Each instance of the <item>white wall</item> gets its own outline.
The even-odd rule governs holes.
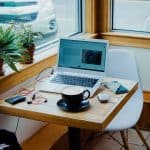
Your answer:
[[[139,69],[141,79],[142,85],[143,90],[148,91],[150,91],[150,49],[138,48],[131,47],[119,46],[112,46],[111,44],[110,49],[119,49],[130,50],[134,52],[136,57],[137,62]]]
[[[0,114],[0,127],[1,129],[5,129],[15,132],[17,123],[18,117],[11,116]]]
[[[26,140],[26,139],[30,137],[35,133],[41,128],[47,124],[45,123],[40,121],[30,120],[31,119],[20,118],[16,134],[17,136],[17,140],[18,138],[19,143],[21,143]]]

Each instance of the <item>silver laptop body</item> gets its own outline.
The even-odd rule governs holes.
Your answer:
[[[108,46],[108,41],[104,40],[94,39],[81,39],[75,38],[77,39],[69,38],[62,38],[61,40],[60,38],[59,53],[57,65],[54,70],[54,74],[49,78],[48,78],[43,82],[41,82],[38,86],[40,91],[47,92],[61,93],[64,88],[70,86],[84,87],[82,88],[84,89],[88,89],[90,92],[90,97],[94,96],[93,95],[99,87],[103,80],[103,77],[105,74],[106,55]]]

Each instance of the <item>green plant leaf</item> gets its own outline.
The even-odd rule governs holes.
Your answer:
[[[4,59],[5,64],[6,62],[10,68],[17,72],[18,72],[18,70],[15,65],[15,63],[12,58],[7,56],[8,55],[3,54],[2,56],[1,54],[3,61]]]
[[[7,63],[13,70],[17,71],[17,69],[15,65],[15,62],[25,62],[30,59],[30,57],[26,48],[27,47],[32,44],[33,46],[34,42],[34,38],[33,31],[32,33],[30,26],[29,28],[23,25],[21,26],[19,33],[18,31],[14,32],[13,27],[15,26],[11,26],[5,29],[2,28],[2,26],[0,26],[0,58],[2,58],[6,64]]]

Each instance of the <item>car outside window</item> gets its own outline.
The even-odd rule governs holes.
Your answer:
[[[41,47],[43,45],[48,45],[53,41],[63,36],[67,36],[73,34],[81,32],[81,21],[80,6],[81,0],[10,0],[0,0],[0,25],[6,27],[12,23],[13,22],[15,22],[19,27],[19,24],[30,25],[33,32],[36,33],[36,45],[37,47]]]

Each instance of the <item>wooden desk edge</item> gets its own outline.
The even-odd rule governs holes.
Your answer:
[[[138,83],[136,83],[133,88],[128,92],[130,93],[127,93],[127,95],[125,97],[113,111],[109,116],[104,122],[102,126],[102,130],[104,130],[108,124],[112,121],[114,115],[115,115],[120,111],[118,110],[122,110],[120,109],[124,106],[125,102],[126,104],[127,102],[130,98],[136,91],[138,88]]]
[[[9,107],[0,105],[0,112],[1,114],[5,114],[15,116],[26,118],[34,120],[41,121],[49,123],[57,124],[61,125],[68,126],[68,123],[65,121],[64,120],[65,116],[64,118],[62,117],[57,117],[53,115],[51,115],[47,116],[47,114],[34,112],[27,110],[23,110],[15,108],[13,108],[9,109]],[[83,120],[82,122],[84,125],[83,129],[98,130],[100,130],[102,127],[102,125],[97,123],[92,123],[92,124],[87,121]],[[73,122],[73,127],[80,128],[80,120],[75,120],[71,118],[69,118],[69,122]]]

